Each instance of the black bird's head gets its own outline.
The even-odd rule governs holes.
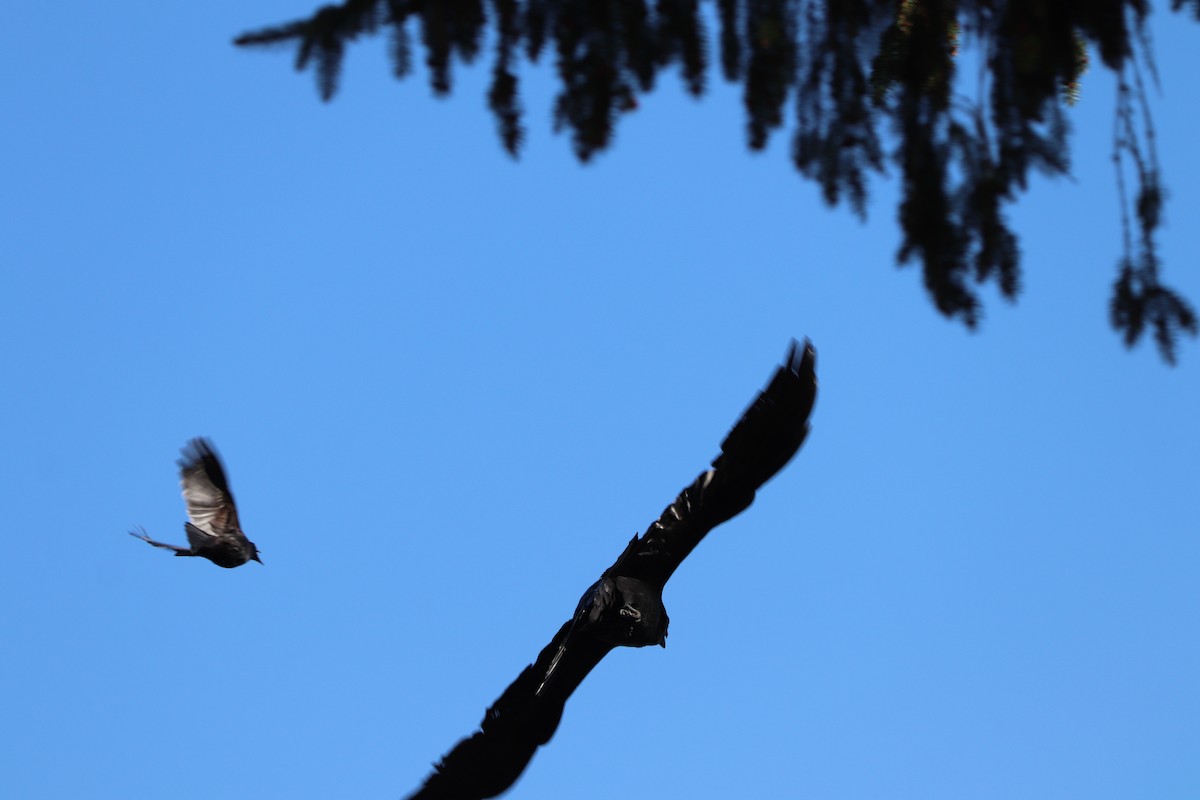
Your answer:
[[[665,648],[669,619],[661,595],[661,587],[644,581],[618,575],[616,582],[622,605],[617,611],[618,629],[625,644],[635,646],[658,645]]]
[[[604,577],[586,593],[580,605],[586,615],[589,631],[603,640],[618,646],[630,646],[665,645],[669,620],[661,598],[661,588],[643,581],[625,576]]]

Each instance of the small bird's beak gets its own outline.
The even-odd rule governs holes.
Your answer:
[[[261,564],[263,563],[260,558],[258,554],[256,554],[252,556],[252,560],[253,560]]]

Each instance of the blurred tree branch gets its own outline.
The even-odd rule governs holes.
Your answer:
[[[919,261],[933,302],[941,313],[974,328],[982,311],[977,286],[993,281],[1006,299],[1014,300],[1020,291],[1020,248],[1004,211],[1027,186],[1030,169],[1055,177],[1069,171],[1069,129],[1064,110],[1077,98],[1090,53],[1119,77],[1114,150],[1125,240],[1109,310],[1112,324],[1131,347],[1150,329],[1164,359],[1173,364],[1180,333],[1197,334],[1197,315],[1183,298],[1161,283],[1155,237],[1165,196],[1139,64],[1152,65],[1145,29],[1150,0],[715,0],[715,14],[704,14],[698,0],[345,0],[297,21],[248,32],[234,40],[243,47],[295,42],[297,70],[313,65],[322,99],[335,95],[346,45],[359,37],[387,31],[395,75],[402,78],[410,72],[414,33],[419,36],[435,95],[452,91],[452,62],[472,63],[488,38],[495,50],[488,100],[505,150],[516,157],[525,138],[515,64],[523,58],[536,63],[550,45],[560,85],[553,113],[555,130],[569,130],[574,151],[583,162],[609,147],[620,115],[634,109],[664,69],[678,67],[690,94],[703,95],[709,66],[709,26],[717,27],[721,74],[743,88],[749,148],[760,150],[784,123],[788,104],[796,109],[792,153],[796,169],[819,184],[830,206],[845,200],[858,215],[865,215],[869,173],[882,173],[889,160],[900,169],[903,193],[898,215],[902,231],[898,262]],[[956,91],[960,47],[977,48],[982,64],[974,97]],[[1200,0],[1172,0],[1171,7],[1200,21]],[[886,125],[895,144],[886,149],[881,132]],[[1124,188],[1127,171],[1136,186],[1131,194]]]

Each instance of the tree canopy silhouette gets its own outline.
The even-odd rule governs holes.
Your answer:
[[[394,73],[402,78],[411,72],[414,30],[419,33],[435,94],[451,92],[453,61],[473,62],[488,39],[495,48],[488,99],[505,150],[517,156],[524,134],[516,63],[523,58],[535,62],[552,47],[559,83],[553,114],[555,130],[569,130],[576,155],[584,162],[611,145],[617,121],[653,89],[661,71],[679,66],[686,89],[697,97],[705,91],[710,57],[709,28],[718,30],[720,73],[743,88],[749,148],[763,149],[794,108],[793,163],[803,176],[817,181],[830,206],[846,201],[859,216],[865,215],[869,175],[894,162],[902,177],[900,265],[919,260],[928,292],[940,313],[974,328],[982,311],[976,287],[993,281],[1010,301],[1020,292],[1020,251],[1004,210],[1027,186],[1031,169],[1055,177],[1069,172],[1069,129],[1064,110],[1077,96],[1092,54],[1119,79],[1112,140],[1124,238],[1110,305],[1110,321],[1130,347],[1150,330],[1164,359],[1174,364],[1178,335],[1197,333],[1197,315],[1185,300],[1161,281],[1156,242],[1164,196],[1143,74],[1155,75],[1145,27],[1150,0],[715,0],[715,16],[694,0],[345,0],[297,21],[246,33],[235,40],[240,46],[296,42],[298,70],[313,65],[322,98],[335,95],[345,47],[360,36],[387,31]],[[959,80],[961,47],[979,51],[979,74]],[[1200,0],[1172,0],[1171,8],[1200,20]]]

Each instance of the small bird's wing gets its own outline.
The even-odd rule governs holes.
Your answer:
[[[539,747],[549,741],[558,727],[566,701],[587,675],[613,647],[585,635],[573,636],[576,619],[565,623],[533,664],[527,666],[485,713],[479,731],[461,741],[437,763],[422,787],[406,800],[482,800],[499,795],[516,782]],[[555,657],[554,681],[543,683]],[[573,646],[563,648],[569,636]]]
[[[809,430],[808,421],[816,396],[815,351],[807,339],[802,347],[794,340],[783,364],[738,421],[722,443],[721,453],[707,470],[682,492],[640,539],[635,538],[605,575],[619,574],[653,583],[661,587],[685,558],[710,530],[741,512],[751,504],[758,489],[784,467],[798,450]]]
[[[219,458],[210,442],[202,438],[191,439],[183,451],[183,457],[179,461],[182,491],[191,524],[205,534],[222,535],[239,531],[240,527],[235,503]],[[189,527],[188,534],[190,541],[194,535]]]

